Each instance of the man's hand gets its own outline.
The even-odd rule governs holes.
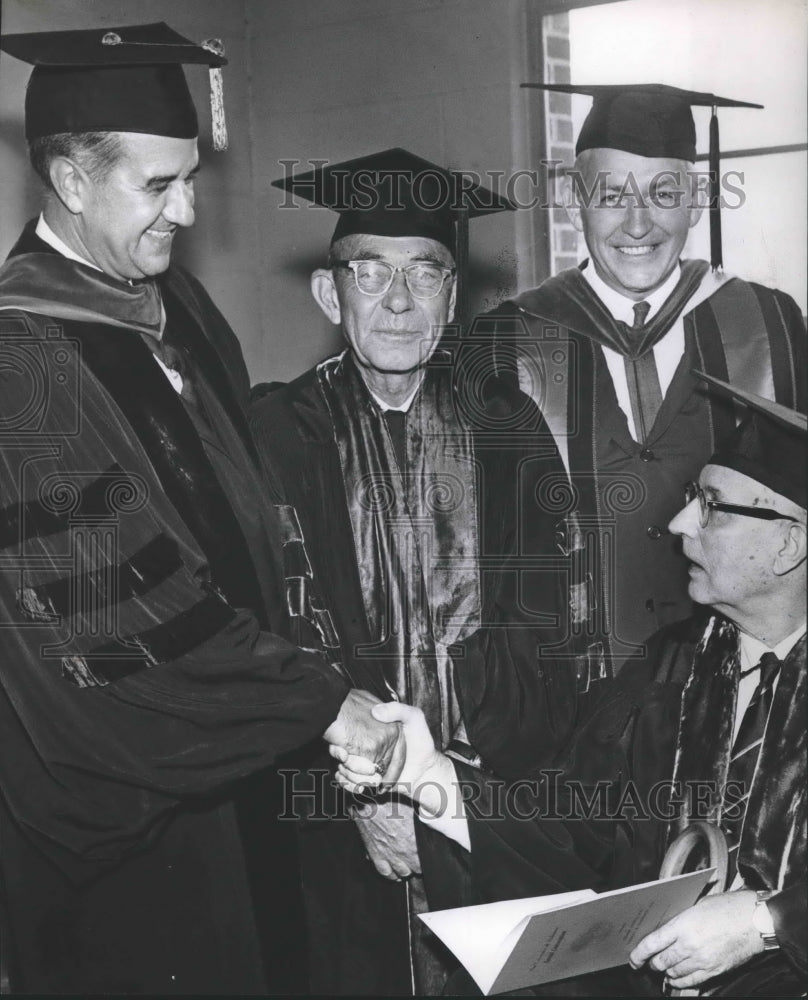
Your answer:
[[[751,921],[757,894],[750,890],[739,890],[706,897],[644,938],[629,955],[629,963],[635,970],[647,962],[651,968],[665,973],[672,987],[679,989],[691,988],[742,964],[763,950],[763,941]]]
[[[400,800],[388,798],[365,806],[356,806],[353,810],[354,819],[368,855],[379,874],[395,882],[421,872],[414,829],[414,811],[411,805]]]
[[[377,720],[371,713],[371,708],[381,702],[369,692],[352,689],[343,703],[336,719],[323,734],[323,738],[332,745],[343,748],[345,752],[364,759],[377,777],[391,769],[397,770],[402,767],[405,751],[400,725],[389,725]]]
[[[349,791],[358,791],[364,787],[382,784],[393,787],[412,798],[425,774],[442,760],[442,756],[436,749],[423,713],[420,709],[398,702],[376,703],[371,710],[374,718],[389,724],[402,723],[405,747],[405,753],[401,755],[397,752],[386,772],[381,775],[365,755],[351,752],[346,753],[341,746],[332,746],[329,751],[340,763],[337,772],[337,781]]]

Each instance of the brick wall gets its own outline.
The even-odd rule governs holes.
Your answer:
[[[548,160],[562,162],[549,177],[548,190],[551,194],[551,204],[559,206],[564,203],[561,188],[564,167],[570,167],[574,160],[574,138],[569,95],[547,92],[545,98]],[[570,58],[569,19],[567,14],[555,14],[544,17],[543,43],[544,51],[545,81],[551,83],[570,83]],[[563,207],[555,207],[548,209],[551,213],[551,273],[555,274],[564,269],[575,265],[578,261],[578,233],[570,223]]]

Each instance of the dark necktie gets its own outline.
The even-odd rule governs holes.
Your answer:
[[[637,441],[645,443],[651,430],[662,403],[662,394],[654,356],[653,348],[649,348],[640,358],[623,357]],[[645,301],[634,303],[634,322],[630,330],[635,331],[642,330],[651,305]]]
[[[152,337],[144,338],[152,351],[160,360],[164,366],[178,373],[182,379],[182,387],[180,394],[183,400],[194,406],[198,405],[197,395],[194,388],[193,380],[187,358],[182,349],[168,342],[164,335],[159,341]]]
[[[728,889],[737,870],[738,849],[750,791],[773,698],[773,685],[782,664],[774,653],[768,652],[761,657],[759,682],[745,711],[733,747],[727,777],[728,791],[724,804],[727,814],[723,816],[721,825],[727,838],[729,852]]]
[[[400,470],[403,476],[406,471],[406,412],[394,410],[385,410],[384,415],[385,422],[392,442],[395,455]]]

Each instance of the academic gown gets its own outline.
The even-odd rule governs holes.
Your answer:
[[[452,646],[454,692],[469,743],[488,766],[509,777],[531,772],[552,757],[570,731],[577,707],[575,672],[570,660],[557,657],[565,617],[560,576],[564,563],[555,546],[556,513],[540,500],[541,488],[551,496],[566,483],[566,476],[536,408],[524,395],[498,378],[473,387],[473,358],[458,347],[453,365],[445,343],[428,368],[420,393],[436,391],[440,406],[453,406],[459,423],[429,425],[435,437],[470,429],[476,475],[461,493],[475,493],[475,525],[481,553],[488,558],[480,580],[479,622]],[[320,600],[329,610],[338,639],[338,655],[354,683],[389,701],[392,692],[406,700],[418,700],[417,663],[402,677],[402,656],[385,656],[383,610],[391,598],[388,581],[372,579],[369,567],[377,541],[361,556],[366,521],[352,504],[351,481],[366,482],[367,473],[344,468],[334,421],[322,388],[322,377],[343,386],[343,374],[356,394],[343,402],[349,425],[352,412],[363,411],[357,437],[378,442],[378,485],[389,484],[400,471],[378,409],[357,378],[348,354],[328,361],[261,399],[254,407],[253,428],[259,451],[298,513]],[[312,937],[323,990],[383,995],[412,992],[404,887],[382,879],[365,858],[362,843],[350,820],[305,823],[301,836],[309,910],[316,928]],[[432,853],[442,878],[425,882],[430,907],[441,907],[445,878],[456,889],[464,880],[462,851],[416,822],[421,860]],[[417,397],[407,418],[404,445],[410,471],[441,459],[424,459],[418,445],[422,436]],[[436,739],[444,745],[452,738],[433,722]],[[464,476],[455,466],[447,481]],[[466,542],[454,537],[456,551]],[[326,812],[341,811],[335,802]]]
[[[691,372],[696,368],[804,412],[806,404],[806,341],[804,321],[795,302],[782,292],[721,274],[710,274],[705,261],[682,261],[682,279],[650,323],[663,334],[682,316],[685,350],[646,441],[636,442],[621,411],[600,344],[615,346],[624,335],[578,268],[568,269],[474,321],[472,337],[495,339],[493,366],[495,372],[514,379],[536,400],[560,447],[571,476],[573,493],[563,519],[574,568],[570,594],[571,632],[596,673],[600,661],[610,662],[615,673],[628,658],[642,654],[635,648],[660,627],[691,615],[686,568],[677,539],[665,530],[682,505],[684,484],[697,476],[718,443],[729,435],[737,418],[731,403],[708,391]]]
[[[199,284],[174,268],[159,279],[169,335],[184,353],[200,410],[192,413],[166,380],[144,339],[160,329],[159,299],[150,283],[127,286],[52,252],[35,234],[30,223],[0,275],[0,327],[4,354],[0,532],[3,557],[0,708],[0,854],[7,925],[3,940],[13,991],[49,993],[264,993],[264,944],[257,931],[230,789],[234,782],[275,762],[280,755],[317,737],[337,714],[347,686],[319,656],[301,651],[279,636],[287,630],[277,528],[251,448],[242,406],[248,383],[237,340]],[[280,929],[292,922],[286,912],[276,916]]]
[[[647,659],[628,665],[576,732],[569,747],[540,785],[514,784],[508,792],[475,769],[459,763],[455,767],[466,794],[473,882],[480,903],[591,887],[599,891],[656,879],[667,845],[688,824],[687,794],[660,792],[671,787],[725,787],[739,666],[738,628],[719,616],[703,614],[663,629],[649,640]],[[775,891],[769,902],[781,950],[760,955],[710,984],[720,996],[802,995],[806,984],[808,925],[806,910],[806,642],[803,636],[783,662],[751,792],[739,848],[738,866],[748,887]],[[661,978],[623,970],[623,979],[611,973],[536,988],[536,992],[589,996],[661,994]],[[720,795],[701,818],[720,823]],[[595,817],[588,816],[586,803],[594,804]]]

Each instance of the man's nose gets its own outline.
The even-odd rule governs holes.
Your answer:
[[[640,203],[629,206],[626,210],[622,228],[629,235],[636,239],[640,239],[646,235],[653,227],[653,223],[649,207],[644,204]]]
[[[178,181],[169,185],[165,204],[162,214],[167,221],[178,226],[185,227],[191,227],[195,221],[194,202],[194,186]]]
[[[413,308],[413,297],[406,283],[404,271],[397,271],[393,276],[392,282],[383,298],[383,304],[386,308],[395,313],[399,313],[407,311]]]
[[[685,535],[692,536],[699,530],[699,502],[697,497],[690,502],[686,504],[674,517],[669,523],[668,530],[671,534],[681,536]]]

